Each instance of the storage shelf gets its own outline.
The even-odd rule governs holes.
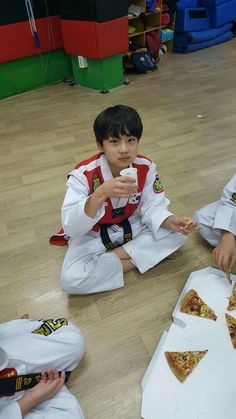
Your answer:
[[[135,44],[137,44],[140,48],[145,47],[145,34],[154,31],[158,31],[160,36],[161,29],[166,28],[171,26],[169,25],[161,25],[161,21],[162,11],[161,7],[162,5],[162,0],[159,0],[159,6],[155,13],[149,12],[145,13],[145,19],[146,27],[144,30],[144,24],[142,16],[132,16],[128,17],[128,21],[129,25],[135,27],[136,30],[128,35],[129,39]],[[133,3],[145,9],[146,11],[146,0],[133,0]],[[169,40],[167,41],[163,41],[162,43],[168,42],[168,51],[172,51],[173,40]],[[173,29],[173,25],[172,26]]]
[[[145,16],[149,16],[153,15],[152,16],[159,13],[160,14],[161,12],[162,11],[157,9],[155,13],[150,13],[152,12],[145,13]],[[128,20],[138,19],[140,18],[140,14],[139,16],[128,16]]]
[[[164,27],[160,26],[157,26],[155,27],[145,27],[147,28],[143,31],[137,32],[135,32],[131,34],[129,34],[129,38],[143,34],[144,34],[148,32],[158,30]]]

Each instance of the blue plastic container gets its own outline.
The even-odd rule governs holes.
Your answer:
[[[172,40],[174,36],[174,32],[173,30],[163,29],[161,31],[161,36],[160,34],[161,40],[165,42],[166,41]]]

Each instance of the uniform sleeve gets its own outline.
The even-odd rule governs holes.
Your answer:
[[[63,388],[54,396],[50,399],[40,404],[34,408],[23,417],[22,416],[21,411],[19,405],[17,401],[9,401],[9,403],[2,407],[0,407],[0,419],[65,419],[84,419],[84,415],[78,402],[76,399],[64,385]]]
[[[32,328],[32,321],[27,319],[15,319],[17,320],[13,320],[0,324],[0,340],[2,340],[9,337],[14,337],[20,334],[25,333],[31,332]]]
[[[44,371],[50,368],[54,368],[58,370],[73,370],[78,364],[84,353],[84,339],[80,329],[63,318],[36,321],[26,320],[13,321],[18,327],[13,334],[13,329],[8,333],[9,328],[5,328],[1,336],[0,344],[3,350],[7,353],[9,361],[9,366],[11,367],[11,360],[20,360],[20,364],[19,368],[23,369],[21,373],[32,373]],[[2,325],[7,326],[8,322]]]
[[[148,172],[141,199],[139,208],[140,210],[142,222],[143,224],[147,225],[152,232],[155,237],[163,221],[167,218],[173,214],[168,211],[165,202],[165,194],[164,190],[162,186],[156,170],[156,164],[152,163]]]
[[[9,403],[3,407],[0,407],[0,419],[22,419],[22,416],[21,411],[19,405],[16,401],[9,401]]]
[[[39,405],[24,416],[24,419],[84,419],[84,416],[79,404],[76,399],[64,385],[63,387],[55,396]],[[7,419],[8,417],[3,418]]]
[[[214,221],[213,229],[218,229],[225,230],[230,232],[236,236],[236,173],[233,178],[228,182],[223,191],[219,205],[218,205]]]
[[[104,205],[99,210],[94,218],[91,218],[86,215],[84,211],[85,204],[89,196],[89,191],[87,179],[81,171],[77,170],[73,170],[67,182],[67,190],[64,201],[62,207],[61,213],[62,221],[62,225],[65,232],[68,236],[74,238],[85,234],[90,231],[93,227],[103,216],[105,212]]]

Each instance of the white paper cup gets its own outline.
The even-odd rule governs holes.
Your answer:
[[[0,371],[4,369],[7,366],[8,362],[8,357],[6,352],[1,348],[0,349]]]
[[[138,183],[137,172],[137,168],[131,167],[129,168],[127,168],[120,171],[120,175],[123,176],[127,176],[132,178],[135,179],[137,185]]]

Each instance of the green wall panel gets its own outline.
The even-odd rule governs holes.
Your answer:
[[[68,76],[72,76],[72,68],[70,56],[65,53],[63,49],[52,51],[51,52],[18,60],[0,64],[0,99],[16,94],[20,93],[62,80]]]
[[[88,67],[86,68],[80,68],[78,62],[78,56],[71,56],[73,71],[73,75],[75,83],[83,86],[95,89],[102,90],[109,90],[115,87],[119,86],[123,84],[123,74],[122,55],[121,54],[102,59],[87,59]]]

